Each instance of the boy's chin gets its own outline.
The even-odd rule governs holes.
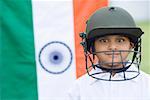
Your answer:
[[[109,63],[102,64],[100,65],[106,68],[113,68],[111,67],[116,68],[122,68],[123,66],[122,62],[115,62],[111,63],[113,62],[107,62]]]

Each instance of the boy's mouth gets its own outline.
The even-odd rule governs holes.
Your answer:
[[[105,55],[116,56],[120,55],[120,53],[105,53]]]
[[[105,55],[111,58],[118,58],[119,56],[119,59],[121,55],[119,54],[121,53],[105,53]]]

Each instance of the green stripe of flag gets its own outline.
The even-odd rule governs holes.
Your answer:
[[[1,3],[1,13],[0,11],[1,17],[1,23],[0,44],[0,48],[1,52],[0,55],[1,67],[0,72],[2,77],[1,78],[1,90],[0,99],[3,100],[38,100],[37,87],[36,67],[35,60],[35,55],[33,33],[32,12],[31,0],[2,0]]]

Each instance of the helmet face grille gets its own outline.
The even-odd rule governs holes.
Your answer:
[[[87,47],[88,47],[87,44],[86,37],[81,38],[83,39],[82,44],[85,44],[83,45],[82,45],[84,49],[85,58],[86,64],[86,68],[88,75],[92,77],[93,78],[100,80],[109,81],[120,81],[129,80],[135,78],[139,75],[139,68],[141,60],[141,39],[139,39],[139,40],[135,46],[136,47],[132,50],[117,50],[107,51],[95,52],[95,50],[88,50]],[[111,60],[107,61],[100,61],[97,55],[99,54],[111,54]],[[114,73],[115,74],[118,74],[122,77],[115,79],[113,77]],[[122,53],[128,53],[128,57],[127,55],[126,59],[123,58]],[[119,56],[119,61],[118,59],[116,62],[115,57],[116,52]],[[81,33],[84,34],[85,36],[85,33]],[[92,41],[91,43],[93,43]]]
[[[93,52],[86,55],[87,58],[86,67],[88,75],[92,77],[93,78],[100,80],[111,81],[120,81],[129,80],[134,78],[138,76],[139,74],[139,69],[140,61],[139,59],[141,54],[140,52],[120,50],[121,51],[109,51],[97,52]],[[112,55],[112,61],[108,62],[110,61],[103,62],[99,61],[98,58],[94,55],[99,54],[105,54],[107,53],[111,53]],[[123,53],[124,52],[128,52],[129,54],[128,58],[127,58],[128,60],[123,61],[121,53]],[[120,53],[120,61],[116,62],[114,60],[115,53]],[[115,74],[119,74],[122,76],[116,79],[113,78],[114,73]],[[134,60],[133,59],[133,55],[135,55],[136,53],[136,56]],[[93,57],[94,56],[96,57]]]

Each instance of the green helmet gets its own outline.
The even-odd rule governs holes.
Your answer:
[[[131,15],[125,10],[121,8],[117,7],[105,7],[98,10],[91,16],[87,22],[86,31],[86,38],[89,39],[106,35],[111,35],[115,34],[128,36],[132,42],[136,43],[138,39],[139,38],[140,38],[143,33],[141,29],[137,27]]]

